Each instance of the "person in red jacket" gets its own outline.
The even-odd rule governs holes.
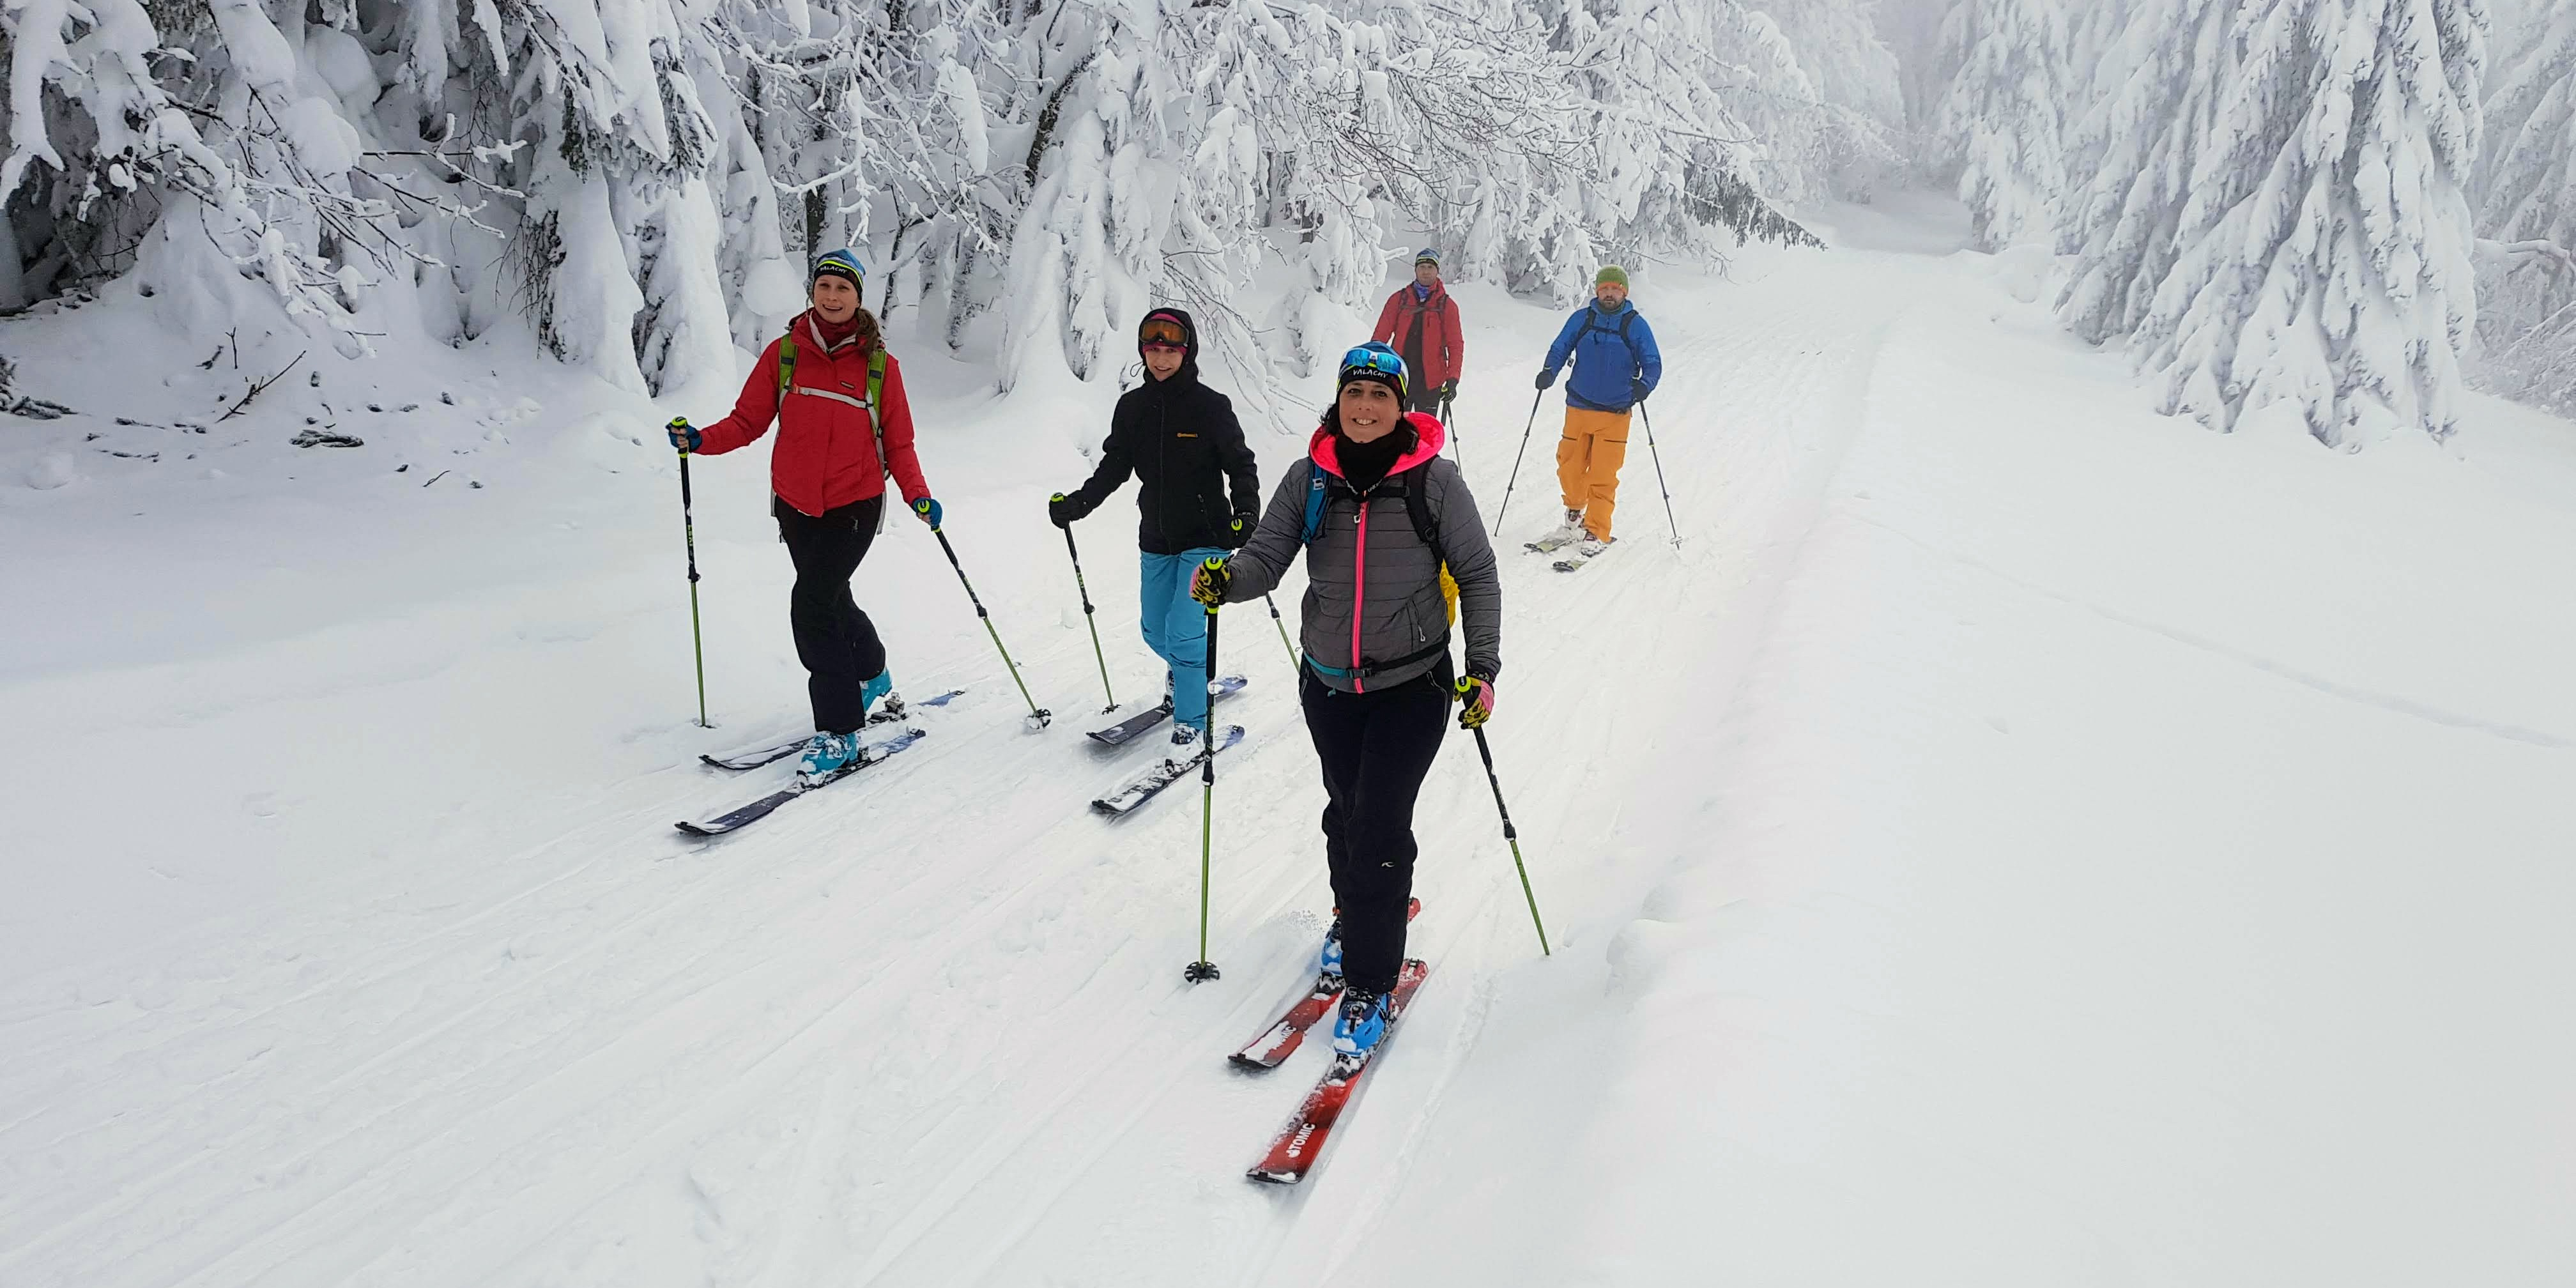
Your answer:
[[[1412,284],[1398,289],[1385,303],[1371,339],[1391,346],[1404,358],[1409,372],[1416,374],[1406,410],[1440,415],[1442,402],[1453,400],[1464,363],[1463,329],[1457,305],[1447,294],[1440,276],[1437,250],[1426,248],[1417,253]]]
[[[920,520],[936,529],[942,515],[923,478],[899,363],[883,349],[877,321],[861,304],[865,270],[851,250],[835,250],[817,260],[812,276],[812,307],[765,349],[729,416],[701,430],[678,418],[669,425],[670,442],[682,453],[721,455],[760,439],[776,420],[780,432],[772,453],[773,514],[796,570],[789,610],[797,651],[806,670],[816,732],[799,767],[810,777],[824,776],[855,761],[868,708],[893,689],[884,648],[870,618],[854,604],[849,583],[881,524],[889,475]]]

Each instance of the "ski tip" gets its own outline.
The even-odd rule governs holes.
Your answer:
[[[1303,1178],[1303,1173],[1283,1170],[1277,1171],[1257,1167],[1247,1170],[1246,1177],[1257,1183],[1272,1185],[1289,1186],[1298,1184]]]

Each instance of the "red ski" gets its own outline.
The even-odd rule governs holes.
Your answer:
[[[1236,1067],[1255,1071],[1275,1068],[1299,1048],[1308,1030],[1330,1012],[1343,990],[1342,976],[1318,972],[1307,992],[1296,999],[1275,1023],[1229,1058]],[[1418,898],[1408,902],[1407,922],[1417,918],[1422,906]]]
[[[1388,1029],[1368,1055],[1355,1057],[1337,1055],[1319,1083],[1307,1096],[1297,1116],[1283,1128],[1262,1160],[1247,1172],[1249,1179],[1272,1184],[1298,1184],[1310,1172],[1324,1150],[1334,1127],[1357,1093],[1361,1081],[1394,1033],[1393,1029],[1427,974],[1428,964],[1418,959],[1407,959],[1389,1001]]]

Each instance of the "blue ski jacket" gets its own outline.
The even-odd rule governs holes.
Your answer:
[[[1568,319],[1547,354],[1545,370],[1552,377],[1571,358],[1575,366],[1567,387],[1567,403],[1575,408],[1614,412],[1627,412],[1637,399],[1632,382],[1642,379],[1649,392],[1659,383],[1662,369],[1660,351],[1650,327],[1631,301],[1623,301],[1616,311],[1602,310],[1597,302],[1585,305]]]

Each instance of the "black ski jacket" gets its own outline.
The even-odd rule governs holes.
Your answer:
[[[1260,502],[1257,464],[1226,396],[1201,384],[1197,367],[1198,345],[1194,322],[1179,309],[1157,308],[1181,322],[1189,338],[1183,366],[1166,380],[1152,380],[1121,397],[1098,465],[1088,482],[1067,495],[1082,518],[1096,509],[1133,474],[1139,480],[1140,550],[1165,555],[1203,547],[1237,549],[1258,523]]]

